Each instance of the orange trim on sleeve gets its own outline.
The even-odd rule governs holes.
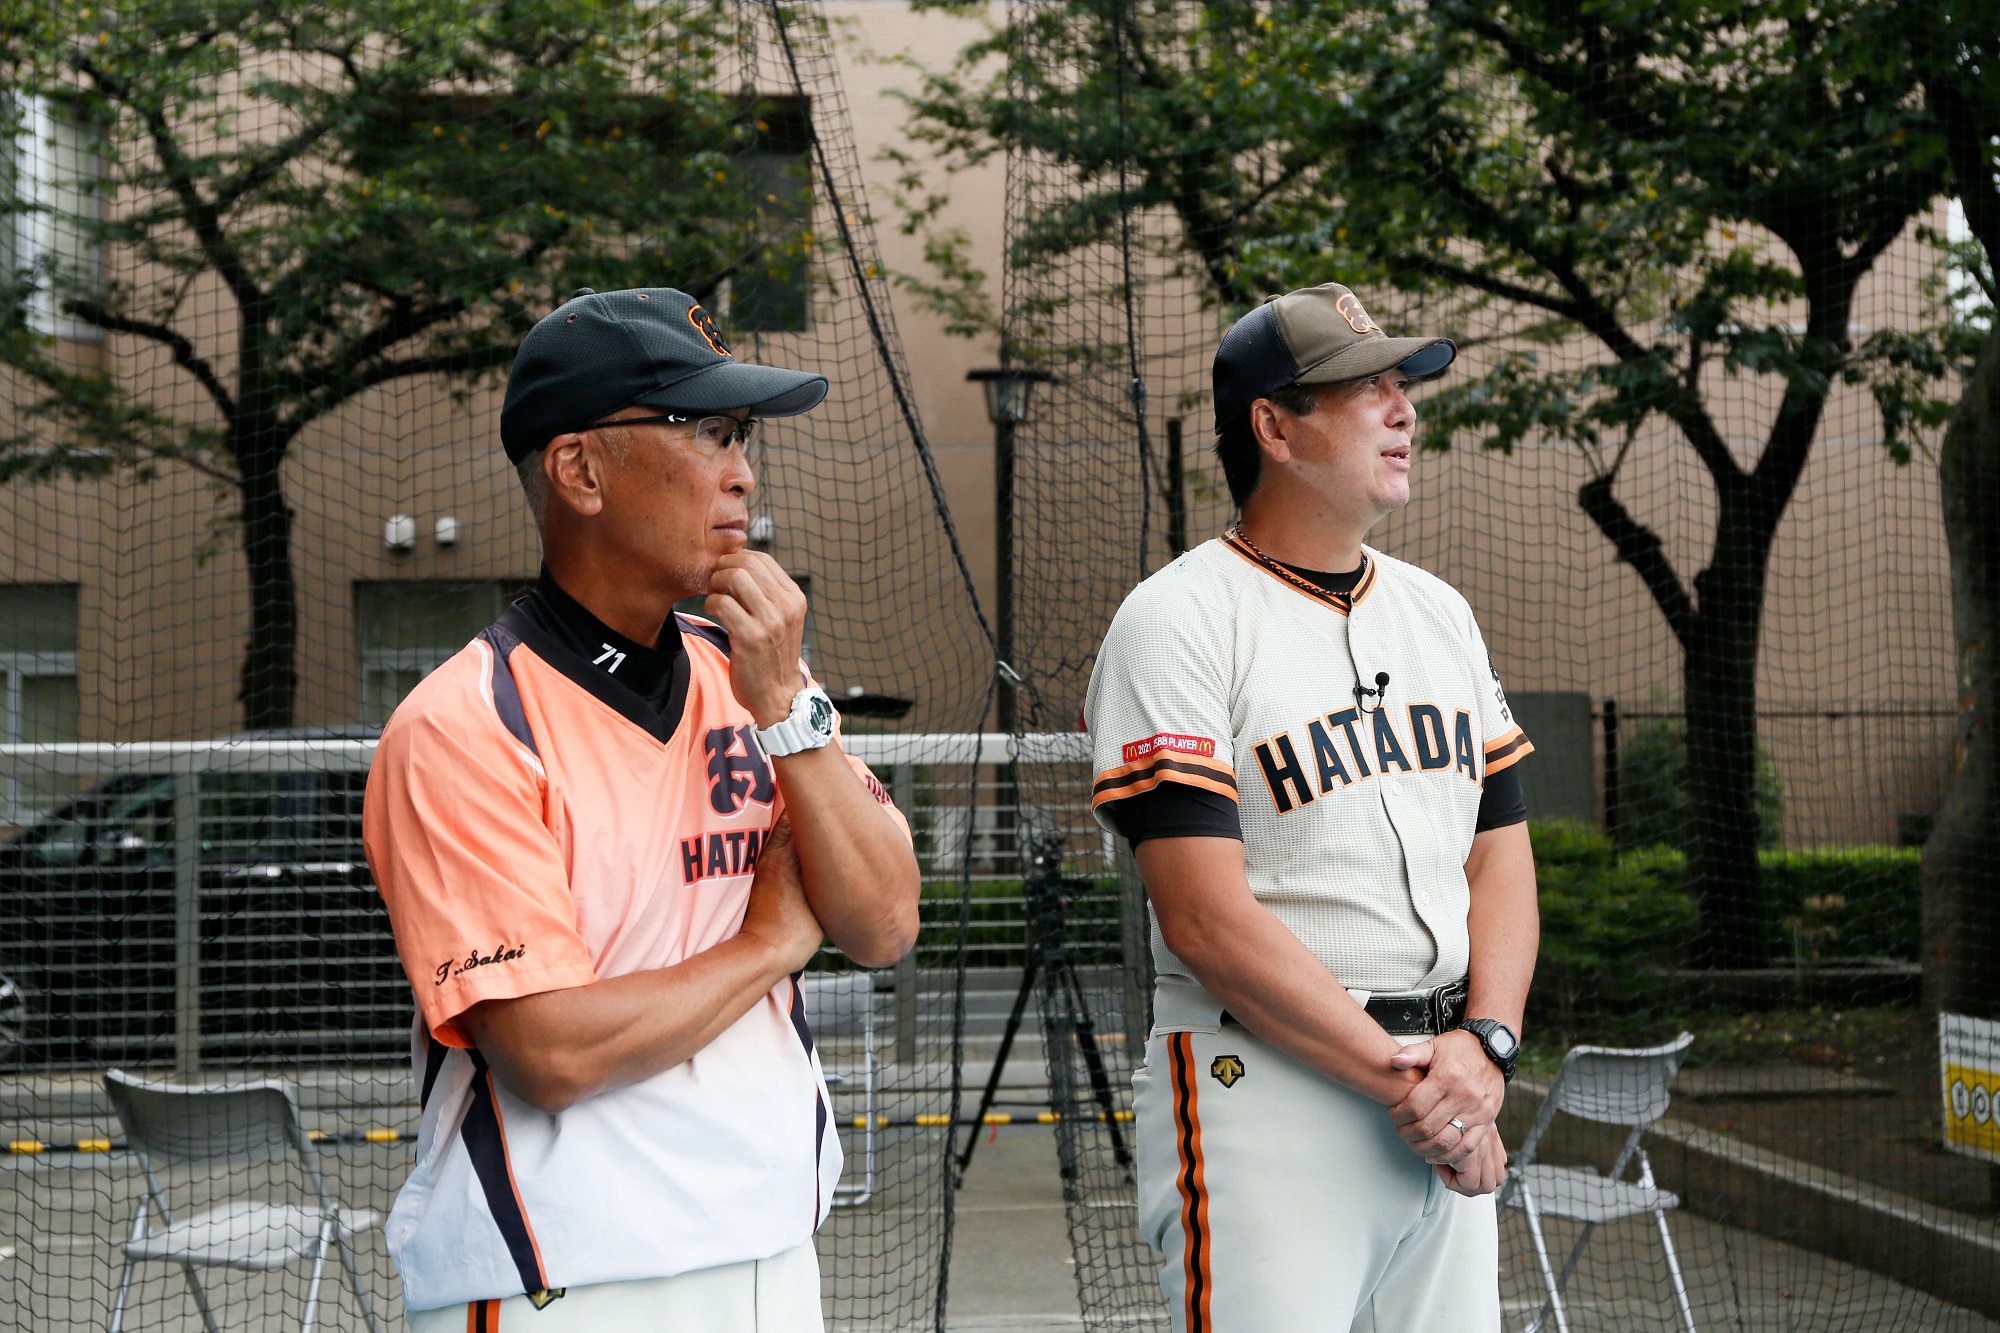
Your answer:
[[[1233,783],[1234,769],[1217,759],[1178,752],[1162,751],[1144,758],[1103,770],[1096,775],[1094,785],[1100,787],[1128,775],[1146,772],[1168,762],[1187,767],[1213,769],[1217,775],[1224,775]]]
[[[1160,753],[1145,759],[1106,770],[1098,775],[1093,786],[1092,801],[1093,807],[1107,800],[1116,800],[1148,791],[1163,781],[1183,782],[1228,796],[1234,801],[1237,797],[1235,773],[1231,767],[1217,760],[1173,753]]]
[[[1525,734],[1522,728],[1517,725],[1498,739],[1484,747],[1485,773],[1489,775],[1506,769],[1534,751],[1534,747]]]
[[[1164,783],[1178,783],[1209,791],[1227,797],[1233,802],[1238,801],[1238,792],[1232,776],[1226,783],[1196,774],[1163,771],[1148,776],[1143,779],[1111,789],[1094,792],[1092,799],[1092,808],[1108,802],[1125,799],[1151,791]]]

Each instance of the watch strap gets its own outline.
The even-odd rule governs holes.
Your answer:
[[[758,744],[769,758],[783,757],[826,746],[833,738],[833,708],[830,698],[819,687],[806,687],[795,693],[788,717],[771,727],[756,729],[755,734]],[[824,727],[815,725],[816,714],[825,717]]]
[[[1518,1036],[1504,1024],[1494,1019],[1474,1018],[1462,1021],[1457,1027],[1473,1034],[1478,1039],[1485,1054],[1503,1073],[1503,1081],[1511,1082],[1516,1072],[1520,1047]],[[1493,1036],[1494,1031],[1505,1031],[1513,1040],[1512,1050],[1504,1056],[1494,1051]]]

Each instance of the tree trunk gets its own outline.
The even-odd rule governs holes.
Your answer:
[[[1683,667],[1686,753],[1685,782],[1691,825],[1686,843],[1688,888],[1700,905],[1702,926],[1694,954],[1700,965],[1718,968],[1762,967],[1767,962],[1767,930],[1757,853],[1759,826],[1755,797],[1757,745],[1756,669],[1766,568],[1776,520],[1756,506],[1748,483],[1723,489],[1712,562],[1694,581],[1699,607],[1686,643]]]
[[[1941,501],[1950,559],[1960,713],[1951,782],[1922,859],[1924,997],[1929,1006],[1981,1017],[2000,1017],[2000,854],[2000,662],[1996,662],[1996,633],[2000,633],[2000,523],[1992,520],[2000,510],[2000,330],[1986,342],[1947,431],[1940,458]]]
[[[239,695],[246,727],[255,729],[293,726],[297,677],[295,668],[296,604],[290,548],[292,515],[282,490],[279,473],[285,453],[282,448],[251,448],[238,451],[241,501],[240,524],[251,598],[250,636],[243,662]]]

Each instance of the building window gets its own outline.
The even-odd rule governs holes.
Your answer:
[[[529,585],[518,581],[411,581],[357,583],[356,597],[360,669],[360,714],[362,722],[379,726],[423,677],[466,646],[482,629],[496,621],[504,605]]]
[[[80,737],[77,655],[78,627],[77,588],[64,585],[0,585],[0,740],[10,744],[73,742]],[[16,825],[57,803],[75,791],[74,778],[31,773],[0,780],[0,819]]]
[[[797,332],[807,329],[810,307],[812,191],[811,126],[807,101],[793,97],[760,100],[755,107],[756,143],[742,160],[755,198],[756,241],[731,273],[726,307],[731,328],[748,333]]]
[[[26,316],[30,327],[39,333],[79,341],[98,341],[101,329],[62,310],[65,300],[101,298],[104,274],[100,236],[105,177],[102,135],[57,101],[44,97],[29,97],[8,108],[14,132],[0,156],[0,191],[10,206],[0,218],[0,264],[10,285],[18,280],[27,284]]]

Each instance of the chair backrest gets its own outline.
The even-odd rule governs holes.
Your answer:
[[[808,1024],[817,1038],[872,1033],[874,1023],[873,980],[867,973],[850,973],[805,975],[800,981]]]
[[[1659,1119],[1668,1108],[1670,1087],[1694,1038],[1691,1033],[1683,1032],[1669,1043],[1647,1048],[1574,1047],[1567,1053],[1549,1096],[1551,1109],[1592,1121],[1641,1128]]]
[[[287,1084],[270,1080],[250,1082],[183,1085],[138,1078],[116,1069],[105,1074],[105,1089],[123,1125],[129,1143],[154,1160],[181,1163],[204,1163],[304,1152],[304,1140],[297,1105]]]

